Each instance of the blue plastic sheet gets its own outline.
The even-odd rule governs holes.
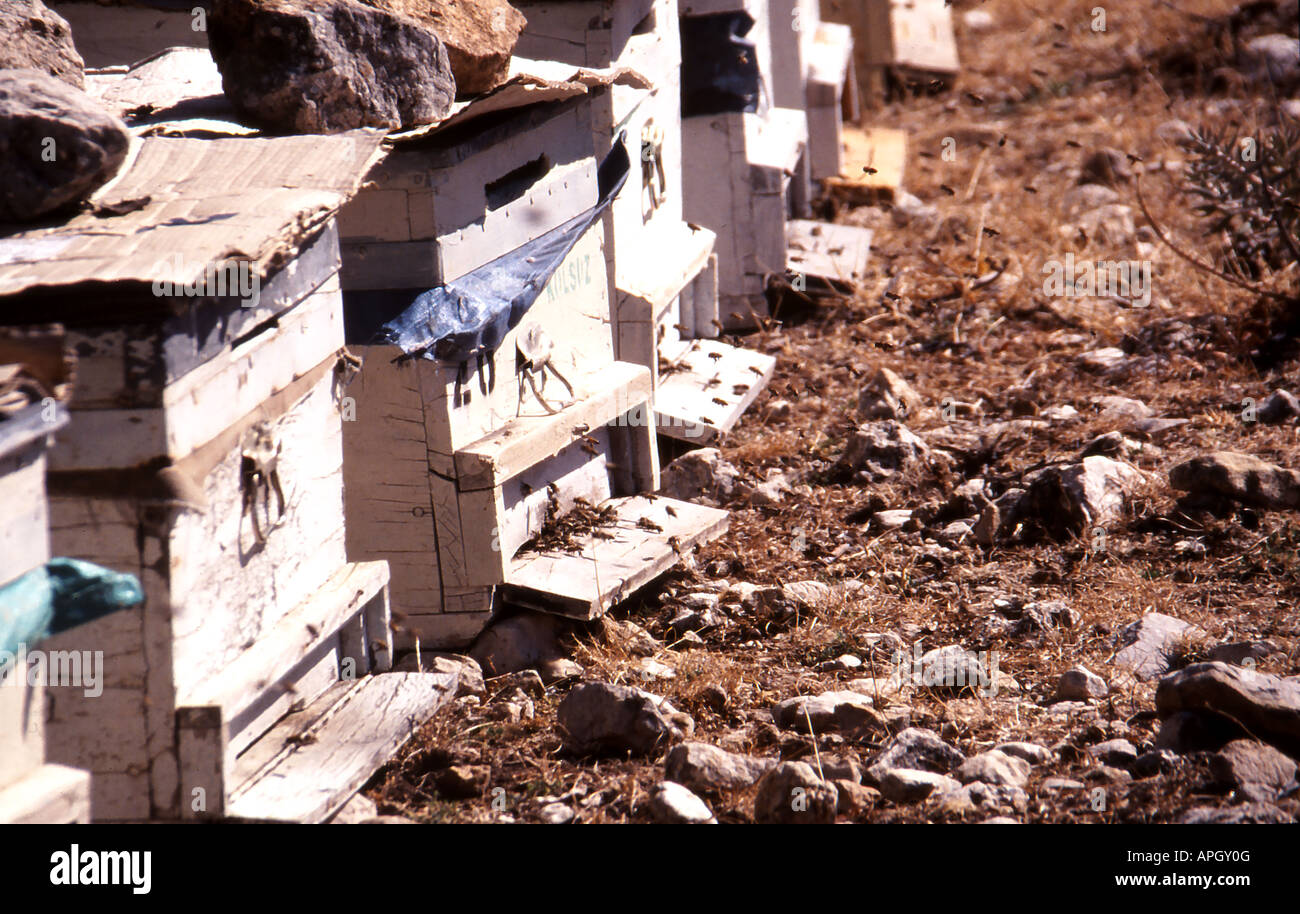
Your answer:
[[[631,166],[624,133],[620,135],[598,170],[599,200],[595,206],[536,239],[447,284],[422,293],[398,317],[382,325],[378,334],[383,342],[398,346],[407,356],[461,363],[494,350],[526,314],[578,240],[601,216],[625,183]]]
[[[56,558],[0,588],[0,654],[15,655],[21,645],[31,646],[52,635],[144,601],[144,594],[138,579],[132,575],[115,572],[88,562],[66,558]]]

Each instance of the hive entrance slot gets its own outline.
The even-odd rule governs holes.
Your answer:
[[[551,168],[551,162],[548,156],[542,155],[518,167],[499,178],[485,185],[484,190],[489,209],[496,210],[522,197],[526,191],[544,177]]]

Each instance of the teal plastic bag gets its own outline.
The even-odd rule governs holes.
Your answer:
[[[22,644],[31,647],[50,636],[144,601],[142,586],[134,575],[115,572],[89,562],[67,558],[56,558],[0,588],[0,654],[15,655]]]

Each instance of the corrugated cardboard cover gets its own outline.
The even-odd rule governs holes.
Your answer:
[[[0,238],[0,296],[39,286],[63,286],[86,282],[189,282],[201,276],[205,265],[228,259],[251,260],[265,269],[292,256],[301,242],[327,221],[356,191],[369,169],[383,157],[383,130],[357,130],[333,135],[202,139],[153,137],[135,141],[119,175],[93,197],[91,203],[101,205],[148,198],[142,209],[104,218],[85,211],[60,226],[27,230]]]

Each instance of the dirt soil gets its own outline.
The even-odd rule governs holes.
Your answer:
[[[947,693],[921,686],[876,699],[891,728],[922,725],[969,754],[1019,739],[1055,748],[1058,761],[1033,769],[1021,822],[1167,822],[1194,806],[1229,805],[1235,798],[1212,778],[1205,753],[1184,755],[1165,773],[1125,781],[1089,758],[1087,746],[1121,736],[1144,752],[1156,739],[1155,682],[1128,681],[1112,662],[1115,634],[1147,611],[1192,621],[1218,641],[1268,641],[1278,650],[1257,668],[1284,676],[1300,674],[1300,523],[1295,511],[1188,511],[1167,482],[1170,466],[1208,450],[1239,450],[1285,466],[1300,467],[1296,425],[1244,421],[1242,401],[1282,388],[1300,392],[1300,362],[1287,305],[1199,271],[1161,243],[1136,198],[1134,174],[1155,224],[1178,246],[1209,263],[1220,263],[1221,239],[1209,236],[1178,186],[1185,157],[1173,120],[1254,135],[1281,119],[1278,100],[1233,69],[1233,44],[1275,30],[1295,35],[1295,18],[1264,2],[1234,15],[1233,2],[1133,0],[1107,8],[1106,32],[1092,31],[1094,0],[993,0],[956,7],[962,72],[953,87],[892,102],[865,121],[909,132],[906,186],[932,213],[823,201],[824,214],[874,230],[871,274],[856,292],[803,308],[788,298],[776,324],[739,342],[779,356],[775,380],[720,450],[751,484],[779,470],[796,489],[775,507],[735,498],[729,533],[611,614],[613,622],[574,627],[565,640],[585,679],[632,684],[666,697],[695,720],[694,739],[757,756],[811,761],[837,754],[867,763],[888,736],[777,730],[769,711],[782,698],[839,689],[856,677],[886,675],[899,638],[908,653],[954,644],[995,657],[1001,677],[996,695]],[[554,712],[575,679],[502,710],[508,696],[490,680],[484,699],[461,699],[423,729],[367,789],[383,813],[447,822],[537,821],[544,799],[571,799],[580,822],[648,822],[647,792],[663,779],[663,756],[587,758],[565,750]],[[1007,490],[1029,469],[1073,458],[1097,435],[1120,430],[1138,447],[1126,455],[1149,479],[1101,537],[1028,527],[990,546],[939,531],[978,513],[951,496],[965,480],[983,476],[994,493]],[[830,472],[854,426],[859,391],[884,366],[910,382],[926,404],[906,417],[906,426],[948,457],[946,467],[866,482]],[[808,580],[837,585],[831,600],[789,615],[733,611],[698,644],[682,643],[666,630],[684,595],[743,582],[777,584]],[[1071,252],[1077,260],[1151,260],[1154,286],[1149,308],[1105,298],[1051,297],[1043,293],[1042,266]],[[1085,160],[1107,146],[1121,152],[1113,182],[1123,210],[1093,221],[1071,210]],[[1073,622],[1027,637],[988,624],[998,600],[1063,601],[1078,615]],[[1111,682],[1109,698],[1057,711],[1052,701],[1060,674],[1079,663]],[[436,769],[454,763],[490,767],[488,788],[469,800],[446,799],[432,786]],[[928,804],[897,805],[880,798],[847,819],[864,822],[945,821],[964,815]],[[1157,415],[1188,422],[1143,436],[1128,417],[1105,413],[1093,399],[1110,395],[1141,400]],[[752,822],[754,789],[703,795],[720,822]],[[647,681],[642,672],[646,644],[623,621],[635,622],[662,643],[647,650],[676,675]],[[1297,290],[1295,267],[1252,280],[1269,289]],[[978,7],[992,14],[992,28],[970,31],[960,13]],[[912,508],[912,520],[884,530],[875,511]],[[1111,346],[1123,352],[1112,364],[1090,367],[1084,354]],[[1082,780],[1090,790],[1043,790],[1048,777]],[[828,669],[824,664],[847,653],[864,661],[856,671]],[[1191,643],[1174,667],[1203,658],[1203,648]],[[1089,791],[1099,784],[1107,795],[1101,810]],[[1296,817],[1300,796],[1277,803]]]

